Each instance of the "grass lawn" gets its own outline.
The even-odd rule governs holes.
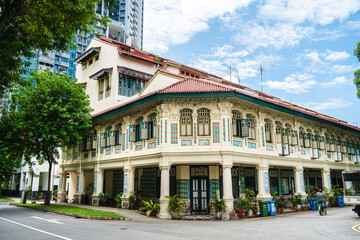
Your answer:
[[[2,201],[13,202],[14,200],[7,198],[0,198],[0,203]]]
[[[96,210],[87,209],[74,207],[57,205],[53,205],[33,204],[26,204],[16,203],[14,204],[21,205],[25,205],[29,207],[39,208],[43,209],[47,209],[56,210],[62,212],[70,213],[87,216],[102,217],[114,217],[127,218],[125,217],[114,213]]]

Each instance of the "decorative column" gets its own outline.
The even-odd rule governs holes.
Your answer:
[[[124,208],[128,208],[129,206],[129,200],[128,200],[131,193],[134,192],[134,176],[135,170],[133,167],[129,167],[124,169],[124,180],[123,185],[124,183],[123,190],[122,203],[122,207]]]
[[[268,165],[259,165],[257,166],[258,180],[258,191],[257,200],[270,200],[271,198],[270,192],[269,175],[269,169]]]
[[[304,196],[306,195],[305,190],[304,176],[304,172],[303,168],[298,168],[298,167],[293,169],[294,171],[295,189],[295,194],[302,194],[300,195]]]
[[[94,171],[94,192],[92,196],[92,205],[99,205],[99,195],[102,191],[103,193],[103,180],[104,170],[99,168],[97,171]]]
[[[322,182],[323,190],[325,189],[329,190],[331,187],[331,182],[330,171],[326,166],[326,168],[321,170]]]
[[[232,117],[231,109],[232,111],[233,104],[228,102],[221,102],[217,104],[220,111],[220,118],[221,116],[220,125],[220,137],[222,145],[223,146],[231,146],[232,144],[232,135],[233,137],[232,128],[232,120],[231,115]]]
[[[225,219],[230,219],[230,214],[233,213],[233,200],[232,183],[232,179],[231,172],[232,164],[222,164],[223,176],[223,200],[225,200],[225,204],[226,208],[223,217]]]
[[[168,165],[164,165],[166,166],[161,166],[159,167],[161,171],[161,179],[160,196],[160,200],[159,198],[160,204],[160,213],[158,217],[164,219],[171,219],[171,215],[168,213],[167,208],[170,200],[167,198],[164,197],[169,195],[170,181],[170,176],[169,174],[170,170],[170,166]]]
[[[163,147],[169,147],[171,142],[171,140],[169,137],[171,132],[170,129],[170,114],[171,104],[162,104],[158,106],[157,105],[157,110],[158,114],[157,119],[157,129],[154,129],[155,131],[156,136],[157,140],[157,145]]]
[[[85,181],[84,172],[81,170],[80,170],[77,172],[76,193],[75,195],[76,203],[81,204],[85,203],[84,202],[85,196]]]
[[[66,185],[67,175],[63,168],[60,174],[60,179],[59,183],[60,183],[58,195],[58,201],[61,202],[65,202],[66,198]]]

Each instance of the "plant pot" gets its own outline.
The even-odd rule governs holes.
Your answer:
[[[172,215],[172,219],[180,219],[181,217],[181,216],[176,214],[176,212],[173,212]]]
[[[157,212],[151,212],[151,216],[156,216]]]
[[[300,211],[301,209],[301,204],[297,205],[297,211]]]
[[[222,219],[222,212],[216,212],[215,214],[215,218],[218,219]]]
[[[239,218],[242,218],[244,214],[244,210],[243,209],[241,210],[235,210],[237,214],[238,219]]]
[[[253,211],[253,215],[256,216],[258,215],[258,212],[254,210]]]
[[[253,214],[253,210],[248,210],[248,216],[252,216]]]

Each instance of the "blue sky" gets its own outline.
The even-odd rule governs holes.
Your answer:
[[[354,125],[360,126],[360,100],[356,96],[356,89],[353,83],[353,73],[360,65],[353,53],[356,43],[360,41],[360,0],[266,0],[262,1],[248,0],[161,0],[145,0],[144,27],[144,50],[155,53],[159,55],[208,72],[230,80],[229,65],[232,69],[231,80],[261,91],[260,78],[260,64],[263,68],[263,90],[267,93],[288,101],[346,121]]]

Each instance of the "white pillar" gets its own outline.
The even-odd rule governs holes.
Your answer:
[[[266,164],[266,166],[259,166],[261,165],[257,166],[258,180],[258,191],[257,200],[270,200],[271,198],[270,191],[269,172],[269,168]]]
[[[330,170],[328,169],[322,169],[321,171],[322,181],[322,185],[323,187],[321,188],[329,190],[330,188],[330,181],[329,183],[330,175]]]
[[[169,203],[169,199],[164,197],[169,195],[169,189],[170,181],[169,174],[170,170],[170,166],[160,166],[161,174],[161,179],[160,196],[160,200],[159,198],[160,204],[160,213],[158,217],[164,219],[170,219],[171,217],[167,210],[168,205]]]
[[[58,194],[58,198],[59,202],[64,202],[66,197],[66,182],[67,176],[66,171],[65,173],[64,171],[60,173],[60,188]]]
[[[300,194],[304,196],[305,195],[306,195],[305,191],[305,187],[304,178],[303,168],[294,168],[294,172],[295,188],[295,194]]]
[[[104,171],[103,169],[99,169],[95,174],[97,175],[96,184],[97,184],[95,193],[98,194],[104,191],[103,189],[104,177]]]
[[[232,165],[228,164],[224,164],[222,165],[223,175],[223,200],[225,200],[225,206],[224,219],[230,219],[230,215],[233,211],[233,200],[232,184],[232,180],[231,171]]]

